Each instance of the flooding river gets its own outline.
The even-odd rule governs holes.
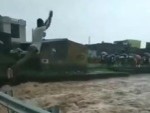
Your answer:
[[[12,88],[14,92],[14,96],[20,99],[30,103],[34,105],[39,106],[45,109],[49,108],[56,105],[60,107],[62,113],[150,113],[150,74],[142,74],[144,75],[139,75],[127,77],[117,78],[101,79],[85,81],[73,81],[48,83],[44,83],[30,82],[21,84],[17,86],[12,87]],[[0,113],[2,113],[2,109],[0,109]]]

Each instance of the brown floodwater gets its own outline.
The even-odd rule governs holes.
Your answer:
[[[57,106],[61,109],[62,113],[150,113],[150,74],[140,74],[140,75],[125,77],[117,78],[101,79],[85,81],[77,81],[57,82],[43,83],[31,82],[25,83],[15,86],[12,87],[14,94],[15,97],[26,102],[43,108],[43,109],[47,109],[53,106]],[[5,113],[4,109],[0,106],[0,113]]]

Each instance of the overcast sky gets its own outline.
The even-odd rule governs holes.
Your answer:
[[[85,44],[88,43],[88,37],[91,36],[91,43],[100,43],[101,41],[108,42],[112,42],[116,40],[131,39],[136,39],[144,41],[150,41],[150,0],[0,0],[0,15],[5,16],[9,16],[14,18],[23,19],[27,21],[27,39],[31,41],[31,29],[36,27],[36,19],[40,17],[46,19],[48,15],[49,10],[53,10],[54,13],[52,23],[50,27],[47,31],[47,35],[46,38],[67,38],[74,41]]]

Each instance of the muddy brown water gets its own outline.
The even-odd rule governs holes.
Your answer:
[[[101,79],[85,81],[71,81],[63,82],[47,83],[43,83],[31,82],[25,83],[15,86],[12,87],[14,94],[15,97],[26,102],[43,108],[44,109],[46,109],[56,105],[60,107],[62,113],[150,113],[150,74],[138,74],[140,75],[125,77],[117,78]],[[5,109],[2,108],[4,107],[0,107],[0,113],[5,113]]]

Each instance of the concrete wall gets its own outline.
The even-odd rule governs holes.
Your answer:
[[[78,65],[85,66],[87,63],[87,53],[88,55],[87,49],[84,45],[76,43],[66,39],[62,39],[62,40],[53,41],[45,42],[42,43],[42,46],[40,55],[42,63],[43,64],[48,66],[49,64],[64,65]]]
[[[15,19],[5,16],[0,16],[0,20],[1,30],[0,28],[1,32],[7,33],[11,35],[11,24],[15,24],[19,26],[19,32],[18,30],[19,34],[19,37],[13,37],[11,36],[12,43],[13,42],[17,42],[22,43],[26,42],[26,21],[25,21],[21,19]]]
[[[8,33],[12,34],[11,33],[11,24],[9,23],[3,23],[3,32]]]
[[[114,41],[115,44],[122,44],[123,45],[130,44],[130,46],[136,48],[140,48],[141,46],[141,41],[139,40],[128,39],[126,40],[118,41]]]
[[[69,41],[68,55],[68,59],[67,57],[69,63],[72,64],[79,65],[83,66],[81,65],[87,65],[88,61],[88,51],[86,47],[87,46],[85,46],[81,44],[76,43],[71,41]]]
[[[97,51],[95,50],[90,50],[89,48],[88,53],[88,58],[97,58],[98,56],[97,55]]]
[[[141,41],[137,40],[125,40],[132,46],[130,47],[140,48],[141,46]]]
[[[44,42],[42,43],[41,52],[40,54],[42,63],[47,64],[66,64],[67,56],[68,46],[67,42],[68,44],[67,40],[59,40],[61,41],[57,40],[59,41],[50,41]]]

